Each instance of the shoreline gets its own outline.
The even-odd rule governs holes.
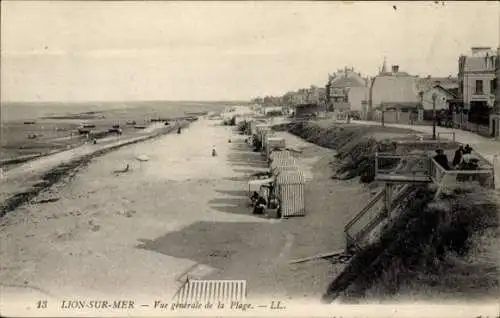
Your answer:
[[[201,279],[245,279],[251,282],[249,297],[268,294],[290,301],[319,300],[327,286],[331,271],[338,271],[338,266],[332,266],[328,260],[290,266],[288,260],[320,252],[343,244],[340,236],[342,224],[330,214],[339,212],[341,220],[350,218],[353,209],[338,208],[328,203],[329,199],[317,190],[336,184],[329,192],[343,201],[338,203],[346,206],[349,194],[367,194],[358,184],[344,185],[329,178],[330,167],[328,158],[334,154],[332,150],[308,143],[287,133],[282,134],[289,144],[307,151],[298,159],[308,179],[314,181],[306,188],[313,201],[307,216],[281,220],[253,215],[247,204],[247,182],[249,174],[268,166],[260,154],[253,152],[234,128],[206,120],[193,126],[180,136],[171,136],[107,154],[103,160],[96,160],[70,180],[63,180],[24,207],[6,217],[0,235],[7,243],[3,252],[6,257],[6,269],[1,276],[6,284],[36,286],[56,295],[81,294],[91,289],[103,293],[114,293],[113,285],[122,282],[124,293],[171,296],[182,283],[177,280],[185,273],[202,275]],[[112,176],[112,170],[125,159],[138,154],[145,154],[151,159],[146,163],[137,163],[128,173]],[[63,277],[54,275],[54,266],[69,273]],[[212,145],[217,148],[218,156],[213,158],[209,152]],[[102,270],[119,265],[117,269],[103,276]],[[127,277],[130,270],[136,270],[144,274]],[[87,270],[79,271],[75,264],[85,264]],[[28,272],[20,275],[17,263]],[[154,262],[154,267],[147,266],[144,259]],[[247,266],[247,273],[240,273],[241,266]],[[133,181],[136,187],[131,187],[127,180]],[[31,270],[26,266],[35,265],[37,269]],[[71,284],[65,279],[72,276]]]
[[[33,184],[24,189],[20,188],[13,190],[11,194],[6,194],[7,198],[3,198],[0,207],[0,218],[16,209],[34,198],[44,190],[59,182],[63,178],[71,175],[77,169],[88,164],[93,159],[120,148],[160,137],[174,132],[179,127],[186,128],[193,122],[182,122],[177,125],[167,126],[157,131],[152,130],[149,135],[132,137],[132,136],[125,140],[120,140],[114,144],[104,144],[101,148],[79,156],[72,158],[66,163],[62,162],[51,168],[45,171],[39,172],[37,178],[39,182]],[[38,156],[19,163],[29,164],[30,162],[77,149],[85,146],[85,143],[71,148]],[[7,182],[8,176],[3,178],[2,183]],[[10,170],[6,170],[6,174],[8,175]],[[5,192],[2,194],[5,196]]]

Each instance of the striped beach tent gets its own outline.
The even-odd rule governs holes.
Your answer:
[[[276,185],[277,195],[280,201],[281,211],[281,217],[300,216],[305,216],[305,179],[303,173],[298,170],[296,171],[283,171],[279,173],[276,179]]]
[[[267,158],[269,159],[270,158],[270,154],[276,149],[284,149],[285,147],[285,139],[276,137],[268,136],[267,140],[266,157]]]
[[[278,166],[272,169],[273,174],[276,176],[280,174],[281,173],[289,171],[290,172],[296,172],[300,171],[300,170],[299,166],[295,165],[280,165],[282,166]]]
[[[297,163],[293,157],[277,157],[271,162],[270,167],[271,169],[275,169],[279,167],[290,166],[297,166]]]
[[[270,129],[270,127],[265,127],[261,129],[261,138],[263,150],[265,150],[267,143],[267,136],[268,136],[272,133]]]
[[[278,158],[287,157],[294,158],[294,154],[291,151],[287,150],[276,150],[272,152],[271,152],[270,156],[271,160],[275,160],[273,159]]]
[[[204,303],[222,301],[220,302],[243,301],[246,299],[246,280],[194,280],[188,279],[175,295],[173,300],[178,303],[189,303],[200,302]]]

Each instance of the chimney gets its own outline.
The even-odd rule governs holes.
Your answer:
[[[392,68],[392,72],[394,73],[398,73],[399,71],[399,66],[397,65],[393,65]]]

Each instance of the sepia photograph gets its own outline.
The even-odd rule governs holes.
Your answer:
[[[496,1],[39,1],[1,1],[0,210],[0,317],[179,317],[184,316],[313,317],[435,317],[500,318],[500,3]]]

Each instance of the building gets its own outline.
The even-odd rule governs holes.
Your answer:
[[[496,81],[495,76],[495,66],[497,58],[497,52],[492,51],[490,47],[472,47],[470,55],[460,55],[458,63],[459,94],[461,98],[461,104],[457,111],[462,114],[461,118],[460,127],[479,132],[490,125],[490,116],[494,104],[495,98]]]
[[[433,110],[434,105],[433,96],[435,93],[436,97],[436,103],[435,107],[437,111],[446,110],[444,111],[449,111],[451,102],[457,98],[456,92],[450,89],[447,89],[438,84],[420,93],[422,105],[424,111],[429,110]]]
[[[308,90],[307,98],[306,103],[313,104],[315,104],[321,107],[321,108],[325,108],[326,100],[326,89],[321,87],[314,86],[312,85]]]
[[[326,87],[327,103],[330,110],[341,111],[349,110],[356,111],[363,111],[363,101],[367,100],[368,90],[368,80],[362,77],[360,73],[354,71],[354,68],[347,68],[340,69],[332,75],[329,75],[329,79]]]
[[[457,77],[447,76],[449,77],[434,77],[428,76],[426,77],[420,78],[420,76],[417,80],[417,86],[420,92],[421,91],[425,91],[433,87],[438,85],[445,89],[452,90],[458,90],[459,86],[459,81]]]
[[[387,71],[386,65],[385,61],[378,75],[373,78],[370,85],[368,104],[368,114],[369,118],[379,120],[383,115],[383,120],[387,122],[408,122],[412,121],[423,120],[423,111],[420,91],[418,84],[418,78],[400,70],[398,65],[393,65],[391,71]]]
[[[309,103],[305,103],[307,104],[301,104],[296,106],[295,108],[294,117],[298,119],[303,119],[315,117],[317,116],[320,111],[321,113],[322,107],[317,104]]]
[[[500,46],[497,51],[495,62],[495,75],[496,81],[492,89],[495,93],[495,100],[493,108],[493,112],[490,116],[490,135],[497,138],[500,138]]]
[[[308,100],[309,92],[307,89],[300,89],[292,95],[292,105],[296,106],[297,105],[306,104]]]

